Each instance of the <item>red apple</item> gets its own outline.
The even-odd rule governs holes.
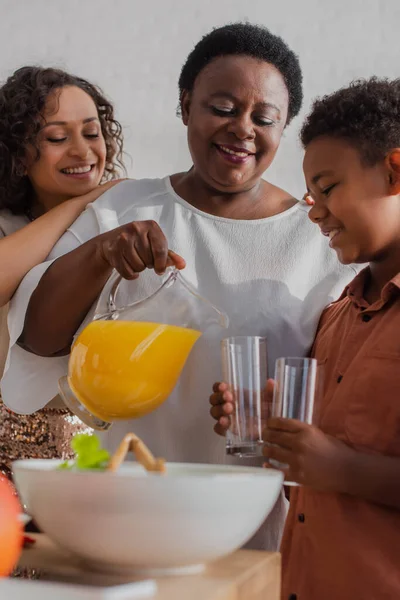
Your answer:
[[[23,526],[19,517],[22,511],[12,486],[8,480],[4,477],[0,476],[0,576],[8,576],[15,566],[19,557],[22,548],[23,540]]]

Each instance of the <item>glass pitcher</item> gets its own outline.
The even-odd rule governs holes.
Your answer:
[[[122,308],[117,308],[116,299],[121,277],[117,277],[112,287],[108,300],[108,312],[94,317],[93,321],[81,332],[73,344],[69,361],[68,375],[59,379],[59,390],[66,406],[86,424],[97,430],[107,430],[113,421],[138,418],[153,411],[166,400],[174,388],[194,344],[209,326],[215,325],[225,329],[228,325],[228,317],[207,300],[201,297],[175,268],[170,269],[166,279],[155,293],[143,300],[132,303]]]

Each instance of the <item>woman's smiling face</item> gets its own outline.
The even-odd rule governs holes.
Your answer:
[[[106,147],[94,101],[87,93],[75,86],[67,86],[50,95],[47,100],[45,109],[42,115],[43,125],[37,137],[36,144],[39,149],[40,157],[36,159],[36,149],[27,147],[27,175],[30,180],[38,201],[42,203],[51,198],[50,204],[57,204],[68,198],[85,194],[95,188],[103,178],[106,158]]]
[[[282,75],[274,66],[264,61],[246,56],[229,55],[219,57],[211,61],[199,74],[191,92],[184,92],[181,103],[183,120],[188,129],[188,141],[195,171],[210,188],[222,192],[234,193],[249,190],[257,183],[275,157],[287,119],[289,95]]]

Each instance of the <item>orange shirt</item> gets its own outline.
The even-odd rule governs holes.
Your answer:
[[[318,425],[324,431],[363,453],[377,453],[400,457],[400,273],[384,287],[379,301],[369,305],[362,296],[367,268],[347,287],[339,300],[327,308],[321,318],[312,354],[324,367],[323,395],[317,407]],[[321,493],[305,487],[291,489],[290,509],[282,543],[283,571],[283,600],[400,600],[400,511],[343,494]]]

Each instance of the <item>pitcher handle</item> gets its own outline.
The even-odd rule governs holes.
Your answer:
[[[112,285],[109,293],[108,300],[108,312],[112,313],[119,310],[117,304],[116,299],[120,283],[123,279],[121,275],[119,275],[115,270],[111,277],[116,278]],[[167,276],[164,280],[159,289],[165,284],[167,280],[169,281],[172,273],[177,274],[180,272],[173,266],[169,266],[171,267],[167,267],[166,272],[165,272]]]
[[[122,278],[121,274],[120,276],[116,270],[113,275],[115,278],[115,280],[111,288],[108,299],[108,310],[109,312],[113,312],[117,310],[116,299],[117,294]]]

